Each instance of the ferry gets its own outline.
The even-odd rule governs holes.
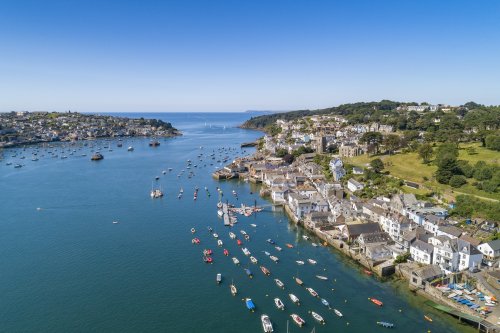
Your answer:
[[[325,324],[325,321],[322,316],[317,313],[313,311],[311,311],[311,313],[312,317],[320,323],[323,324]]]
[[[308,287],[306,289],[311,295],[311,296],[315,297],[319,297],[318,296],[317,292],[312,288]]]
[[[274,300],[276,307],[280,310],[284,310],[285,308],[284,303],[278,298],[274,298]]]
[[[342,317],[343,317],[343,315],[339,310],[335,309],[334,308],[334,312],[337,316]]]
[[[275,262],[277,263],[279,260],[276,256],[272,256],[272,254],[269,258]]]
[[[321,302],[324,306],[329,307],[330,306],[328,301],[326,299],[322,298],[321,301]]]
[[[247,308],[248,309],[253,312],[255,310],[255,306],[253,302],[250,298],[246,298],[245,301]]]
[[[291,316],[294,322],[300,327],[302,327],[305,323],[305,322],[299,315],[295,314],[291,314]]]
[[[264,332],[266,333],[270,333],[273,332],[273,327],[268,315],[264,314],[261,316],[261,320]]]
[[[222,280],[222,276],[221,273],[217,273],[216,278],[217,285],[218,284],[220,284]]]
[[[273,280],[275,281],[276,285],[280,288],[284,289],[284,284],[281,280],[277,279]]]
[[[232,257],[232,260],[235,265],[239,265],[241,263],[239,261],[236,257]]]
[[[269,270],[265,267],[264,266],[260,266],[260,268],[265,275],[269,275],[271,274]]]
[[[373,298],[368,298],[369,301],[370,299],[370,301],[378,306],[383,306],[383,304],[380,300]]]
[[[251,256],[250,255],[250,259],[253,264],[257,264],[258,261],[255,257]]]
[[[298,297],[295,295],[290,293],[289,296],[292,301],[293,302],[298,305],[300,305],[300,301]]]

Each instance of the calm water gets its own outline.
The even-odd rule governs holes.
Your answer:
[[[30,161],[35,148],[6,150],[0,165],[0,332],[261,332],[260,315],[265,312],[272,318],[276,332],[285,332],[290,313],[298,313],[308,323],[302,330],[290,321],[290,332],[309,332],[316,326],[316,332],[384,332],[388,330],[376,325],[377,320],[396,323],[396,332],[469,332],[474,330],[457,324],[455,320],[441,317],[423,304],[421,300],[393,283],[383,283],[363,274],[359,267],[328,248],[316,248],[302,239],[302,231],[291,225],[283,214],[268,207],[256,216],[241,217],[233,231],[239,236],[242,228],[250,234],[251,240],[245,244],[260,263],[254,266],[230,238],[216,213],[217,186],[221,186],[227,199],[238,205],[242,203],[269,205],[257,196],[258,187],[237,181],[217,183],[209,176],[216,166],[207,156],[222,146],[236,148],[231,157],[242,154],[238,144],[258,138],[261,133],[234,128],[249,114],[141,114],[146,117],[158,117],[171,122],[185,133],[183,137],[162,140],[159,148],[149,148],[147,139],[124,140],[122,149],[116,147],[117,141],[94,142],[106,158],[99,162],[90,162],[91,148],[76,146],[57,152],[59,158],[51,158],[44,149],[38,149],[39,162]],[[296,274],[345,315],[339,318],[291,280]],[[153,201],[148,195],[156,175],[167,196]],[[212,225],[232,255],[224,257],[214,238],[206,231]],[[202,248],[213,248],[215,263],[209,266],[201,261]],[[186,172],[180,177],[176,177],[189,159],[193,160],[195,176],[189,179]],[[308,310],[319,312],[328,321],[325,326],[315,324]],[[258,308],[255,313],[247,312],[242,297],[251,297]],[[202,244],[197,246],[191,244],[191,227],[195,227]],[[280,297],[286,305],[286,311],[275,310],[273,297]],[[317,259],[317,265],[298,266],[294,260]],[[301,306],[293,305],[287,296],[291,291],[301,299]],[[265,241],[271,237],[284,248],[280,253]],[[380,308],[367,301],[368,296],[383,300],[384,306]],[[272,277],[263,276],[258,267],[261,263],[271,270]],[[232,279],[240,293],[234,298],[228,289]],[[280,258],[279,264],[273,263],[262,251],[268,251]],[[273,281],[277,276],[287,285],[285,290],[279,290]],[[223,283],[218,287],[214,281],[218,272],[223,273]],[[254,279],[248,279],[243,270],[247,266],[254,272]],[[235,266],[229,258],[234,255],[241,259],[241,267]],[[200,186],[198,201],[193,201],[194,186]],[[423,319],[425,313],[435,318],[432,324]],[[317,280],[316,274],[328,276],[328,281]],[[177,194],[182,186],[185,196],[179,200]],[[233,188],[238,193],[239,201],[230,194]],[[284,243],[294,243],[295,249],[285,248]],[[15,163],[26,164],[21,169],[13,169]],[[201,152],[206,156],[202,162],[196,158]],[[135,152],[126,152],[129,145],[135,146]],[[204,190],[205,185],[211,193],[210,198]],[[170,167],[173,171],[161,174]]]

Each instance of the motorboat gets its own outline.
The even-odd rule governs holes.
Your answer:
[[[430,322],[434,321],[432,319],[432,318],[426,315],[424,315],[424,319]]]
[[[388,328],[393,328],[394,326],[394,324],[392,323],[382,321],[378,321],[377,324],[377,325],[382,326]]]
[[[220,248],[221,246],[222,248],[223,244],[222,240],[218,239],[220,240],[217,240],[217,243]]]
[[[192,238],[192,244],[200,244],[200,240],[198,238],[194,238],[193,240]]]
[[[253,276],[252,272],[249,270],[251,269],[245,268],[245,272],[249,278],[252,278]]]
[[[208,256],[204,256],[203,259],[205,263],[212,263],[213,261],[212,257]]]
[[[378,306],[383,306],[383,304],[380,300],[373,298],[368,298],[369,301],[370,299],[370,301]]]
[[[237,240],[237,245],[240,246],[242,245],[242,241],[238,239]]]
[[[258,226],[255,224],[250,224],[250,226],[254,227],[254,228]]]
[[[275,243],[275,241],[271,239],[267,239],[267,242],[274,245]]]
[[[247,242],[250,238],[251,237],[247,234],[244,235],[245,240],[247,240]]]
[[[248,309],[253,312],[255,310],[255,306],[252,300],[253,299],[247,298],[246,297],[245,302],[247,309]]]
[[[282,251],[282,248],[278,246],[275,246],[275,249],[278,251]]]
[[[313,243],[310,244],[314,247],[318,247],[318,244],[317,244],[313,242]]]
[[[268,257],[275,262],[277,263],[279,261],[278,257],[270,255],[272,256]]]
[[[220,284],[222,280],[222,276],[221,273],[217,273],[216,278],[217,285],[218,284]]]
[[[225,256],[228,256],[229,255],[229,251],[226,249],[225,248],[223,252]]]
[[[261,316],[261,320],[264,332],[266,333],[270,333],[273,332],[273,327],[268,315],[264,314],[262,315]]]
[[[310,296],[317,297],[318,297],[318,293],[312,288],[311,287],[307,287],[306,290],[312,295]]]
[[[295,280],[298,285],[302,286],[303,284],[303,282],[300,278],[296,277]]]
[[[307,259],[309,263],[314,265],[315,264],[318,262],[312,259]]]
[[[231,239],[235,239],[236,237],[236,236],[233,232],[229,232],[229,236]]]
[[[302,238],[307,241],[308,239],[309,241],[309,237],[307,235],[303,235]]]
[[[304,265],[304,261],[298,260],[295,262],[299,265]]]
[[[232,295],[235,296],[237,293],[237,289],[235,285],[234,284],[233,282],[230,286],[230,290]]]
[[[219,237],[217,233],[213,233],[213,237],[216,238],[218,238]]]
[[[260,268],[265,275],[269,275],[271,274],[269,270],[265,267],[264,266],[260,266]]]
[[[246,248],[242,248],[242,252],[247,256],[248,256],[252,253]]]
[[[343,317],[343,315],[339,310],[335,309],[334,308],[334,312],[337,316],[342,317]]]
[[[287,243],[286,245],[288,248],[292,248],[295,247],[291,244]]]
[[[294,322],[300,327],[303,327],[301,326],[305,325],[305,320],[302,319],[299,315],[295,314],[291,314],[291,316]]]
[[[264,251],[264,252],[266,256],[270,256],[270,253],[266,251]]]
[[[203,254],[209,256],[212,254],[212,250],[210,249],[204,249]]]
[[[321,302],[324,306],[329,307],[330,306],[328,301],[326,299],[322,298],[321,301]]]
[[[243,235],[247,235],[247,234],[244,230],[240,230],[240,233]]]
[[[279,299],[281,298],[274,298],[274,300],[276,307],[280,310],[284,310],[285,308],[284,303]]]
[[[232,257],[232,260],[235,265],[239,265],[241,263],[239,261],[236,257]]]
[[[325,324],[325,321],[322,316],[317,313],[313,311],[311,311],[311,313],[312,317],[320,323],[323,324]]]
[[[292,301],[293,302],[298,305],[300,305],[300,301],[298,297],[295,295],[291,293],[290,292],[289,296]]]
[[[255,257],[251,256],[250,255],[250,259],[253,264],[257,264],[258,261]]]
[[[316,275],[317,278],[321,280],[328,280],[328,277],[320,275]]]
[[[127,151],[132,152],[130,151],[134,151],[134,147],[130,146],[129,146],[127,150]]]
[[[195,234],[194,233],[196,232],[195,228],[191,228],[191,233]]]
[[[276,285],[280,288],[284,289],[284,284],[281,280],[277,279],[273,280],[275,281]]]

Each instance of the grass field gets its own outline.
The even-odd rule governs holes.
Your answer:
[[[392,176],[424,185],[428,189],[410,190],[412,189],[404,190],[413,193],[423,194],[427,191],[437,191],[449,196],[453,197],[461,193],[468,194],[487,199],[500,200],[500,193],[490,193],[479,190],[470,184],[467,184],[455,190],[447,185],[439,184],[434,178],[434,174],[437,168],[434,164],[423,164],[421,159],[417,153],[404,153],[392,155],[372,156],[363,155],[348,159],[348,163],[365,168],[373,158],[379,158],[384,162],[385,170],[389,171]],[[474,164],[478,161],[484,161],[490,164],[500,164],[500,153],[481,147],[479,143],[472,143],[468,144],[460,144],[459,159],[469,161],[469,163]],[[473,148],[475,153],[469,154],[470,148]]]

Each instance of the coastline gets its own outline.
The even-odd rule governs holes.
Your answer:
[[[379,265],[373,265],[373,263],[358,252],[353,251],[350,245],[341,239],[337,239],[328,233],[309,225],[302,219],[296,217],[291,208],[286,202],[276,203],[270,196],[270,188],[262,182],[249,175],[248,171],[244,172],[236,172],[230,171],[234,162],[227,166],[214,172],[212,177],[219,181],[235,179],[244,180],[256,184],[260,184],[259,191],[259,195],[273,204],[283,207],[284,212],[291,222],[305,231],[322,240],[321,246],[332,248],[348,260],[357,266],[363,269],[366,274],[370,275],[374,273],[380,281],[389,282],[403,288],[405,292],[422,298],[426,300],[423,304],[429,307],[429,311],[433,311],[443,317],[453,317],[455,323],[462,325],[466,324],[469,327],[490,332],[496,332],[496,323],[487,320],[486,317],[480,317],[473,311],[465,307],[460,307],[455,303],[448,300],[444,295],[440,294],[438,289],[429,285],[429,288],[416,288],[410,285],[410,276],[401,273],[400,267],[405,264]],[[472,322],[459,316],[437,310],[433,307],[429,306],[426,302],[435,302],[446,307],[449,307],[467,316],[476,318],[477,322]],[[258,150],[253,155],[246,157],[239,157],[240,161],[260,158]],[[225,172],[229,171],[232,175],[220,177],[215,175],[220,171]],[[265,133],[263,130],[248,128],[238,126],[239,128],[255,130]]]

